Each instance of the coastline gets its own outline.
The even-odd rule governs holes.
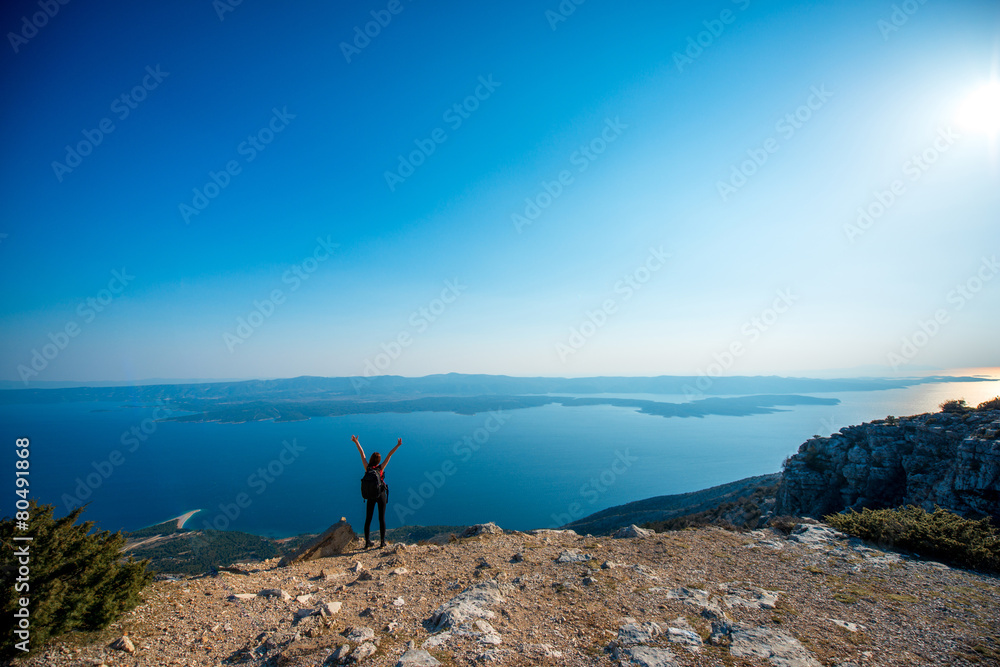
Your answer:
[[[195,514],[203,510],[200,509],[196,509],[185,513],[179,516],[174,519],[169,519],[168,521],[176,520],[176,525],[177,529],[183,529],[187,521]]]

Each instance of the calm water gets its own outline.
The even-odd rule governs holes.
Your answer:
[[[365,511],[358,484],[364,469],[349,436],[358,434],[367,452],[387,452],[401,436],[405,441],[386,471],[391,495],[387,515],[389,527],[411,524],[468,524],[491,521],[514,530],[553,526],[616,505],[653,496],[691,491],[749,476],[779,471],[783,460],[814,434],[826,435],[846,425],[882,417],[931,411],[946,398],[965,397],[971,405],[1000,394],[998,382],[932,384],[897,390],[814,394],[841,399],[838,406],[797,406],[776,414],[742,417],[664,418],[608,406],[566,408],[553,406],[471,416],[436,413],[390,414],[322,418],[296,423],[196,424],[151,421],[155,408],[89,403],[0,407],[5,450],[3,462],[13,478],[15,437],[31,438],[31,495],[56,506],[59,517],[75,499],[90,503],[84,517],[107,529],[135,529],[202,508],[186,526],[227,528],[275,536],[321,531],[344,515],[360,531]],[[3,515],[11,515],[15,498],[11,492],[3,505]],[[683,396],[636,396],[654,400],[683,401]]]

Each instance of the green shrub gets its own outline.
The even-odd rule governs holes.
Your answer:
[[[978,405],[976,409],[981,411],[990,410],[1000,410],[1000,396],[991,399],[983,402]]]
[[[939,405],[942,412],[965,412],[972,409],[967,404],[965,399],[952,399],[944,402]]]
[[[839,530],[879,545],[908,551],[954,565],[992,572],[1000,572],[1000,535],[987,518],[979,520],[967,519],[938,507],[931,514],[921,508],[912,505],[895,509],[873,510],[866,508],[860,513],[853,511],[824,517],[825,521]]]
[[[55,520],[52,505],[40,505],[31,500],[27,530],[17,530],[14,518],[4,518],[0,523],[0,570],[4,594],[0,601],[4,622],[0,624],[5,641],[0,656],[9,657],[25,654],[16,647],[14,612],[20,608],[19,598],[29,598],[30,649],[38,649],[49,638],[74,630],[93,631],[105,628],[119,616],[139,604],[141,590],[153,579],[144,562],[121,556],[126,539],[119,534],[101,530],[90,534],[94,522],[74,525],[84,508],[78,508],[65,517]],[[15,590],[23,556],[14,552],[28,544],[28,590]],[[14,541],[14,536],[31,536],[33,541]]]

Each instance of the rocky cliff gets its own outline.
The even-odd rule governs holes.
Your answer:
[[[1000,521],[1000,409],[957,409],[900,418],[889,418],[847,427],[828,437],[817,437],[802,443],[798,452],[786,461],[778,490],[776,514],[817,517],[850,508],[883,508],[911,504],[930,510],[936,505],[970,517],[989,515]]]

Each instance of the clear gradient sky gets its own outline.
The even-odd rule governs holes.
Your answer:
[[[459,372],[557,376],[693,374],[716,365],[727,374],[799,373],[818,368],[999,366],[1000,174],[996,81],[1000,59],[1000,4],[988,0],[806,3],[749,0],[704,2],[438,2],[407,0],[344,3],[184,0],[167,3],[100,3],[14,0],[2,10],[3,144],[0,238],[0,379],[26,382],[261,377]]]

